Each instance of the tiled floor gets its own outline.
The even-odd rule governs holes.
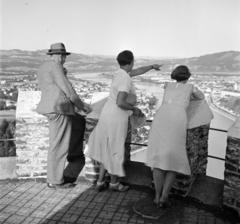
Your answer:
[[[90,184],[84,181],[80,181],[75,188],[67,189],[61,189],[55,190],[47,188],[45,181],[26,180],[14,181],[0,181],[0,223],[9,224],[25,223],[33,224],[40,223],[44,224],[51,223],[65,224],[70,223],[88,224],[92,223],[99,224],[105,224],[109,223],[120,224],[143,224],[147,223],[172,224],[224,224],[237,223],[237,221],[223,213],[209,210],[192,202],[175,198],[173,206],[165,211],[161,217],[157,220],[144,219],[133,211],[133,206],[143,202],[144,198],[149,197],[149,193],[133,188],[126,193],[112,192],[108,190],[100,193],[96,192]]]

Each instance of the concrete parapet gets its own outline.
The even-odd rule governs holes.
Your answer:
[[[16,172],[16,157],[0,157],[0,180],[7,179],[13,179],[17,177]]]

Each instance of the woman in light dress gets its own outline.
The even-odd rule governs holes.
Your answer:
[[[96,127],[90,135],[88,143],[88,149],[87,156],[101,163],[100,168],[99,177],[96,186],[99,191],[103,190],[107,187],[104,178],[105,171],[107,170],[110,175],[110,181],[109,188],[118,191],[124,191],[128,190],[128,186],[125,186],[118,182],[118,177],[123,177],[125,174],[123,166],[125,147],[125,141],[127,134],[129,116],[133,113],[138,115],[142,112],[135,106],[136,100],[129,100],[128,95],[135,95],[135,89],[131,77],[143,74],[153,69],[158,70],[160,69],[161,65],[156,64],[142,67],[133,70],[134,60],[133,52],[127,50],[118,54],[117,59],[120,69],[114,74],[108,99],[103,108]]]
[[[181,65],[174,69],[171,75],[172,80],[173,78],[177,82],[170,82],[165,84],[165,89],[162,104],[157,111],[152,124],[149,136],[146,164],[153,169],[153,177],[155,188],[155,194],[154,203],[161,207],[166,206],[170,190],[175,180],[177,173],[181,173],[186,175],[190,175],[190,168],[186,148],[187,118],[186,110],[191,100],[199,100],[204,98],[204,94],[191,84],[186,83],[191,75],[187,66]]]

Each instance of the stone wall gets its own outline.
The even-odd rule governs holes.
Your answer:
[[[46,118],[40,115],[35,112],[36,105],[40,98],[40,91],[20,91],[19,92],[16,116],[17,117],[16,128],[17,161],[17,177],[39,177],[46,176],[47,160],[47,152],[49,143],[48,136],[48,123]],[[182,195],[187,195],[190,190],[192,185],[198,174],[206,174],[208,147],[208,137],[209,125],[202,125],[202,126],[188,130],[187,141],[187,149],[192,175],[190,176],[179,175],[177,181],[174,186],[174,191]],[[88,136],[98,121],[94,119],[87,120],[87,129],[85,139],[88,139]],[[87,158],[85,169],[87,178],[91,179],[92,174],[95,175],[91,163]],[[126,160],[130,160],[130,145],[126,143]],[[131,142],[131,133],[128,133],[128,138],[126,142]],[[129,126],[129,132],[132,130]]]
[[[198,175],[206,175],[208,151],[208,141],[209,129],[210,125],[203,125],[195,128],[189,129],[188,128],[187,135],[187,142],[186,146],[187,152],[188,157],[191,170],[191,174],[190,176],[182,175],[179,174],[175,183],[172,190],[173,192],[182,196],[187,196],[191,189],[191,187]]]
[[[225,161],[224,183],[223,204],[228,207],[232,208],[237,211],[240,216],[240,118],[239,118],[228,131],[227,145]]]
[[[16,135],[17,157],[17,161],[16,170],[18,178],[33,177],[39,177],[46,176],[47,159],[48,141],[48,123],[45,117],[40,115],[35,112],[36,105],[40,98],[40,92],[36,91],[23,91],[19,91],[18,99],[16,115]]]

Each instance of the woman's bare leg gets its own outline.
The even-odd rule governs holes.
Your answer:
[[[160,200],[162,202],[166,202],[168,198],[169,194],[170,191],[176,178],[176,172],[171,171],[167,171],[165,176],[165,180],[164,182],[162,194]]]
[[[116,184],[118,181],[118,176],[110,174],[110,183],[112,184]]]
[[[158,204],[160,200],[160,197],[162,192],[165,176],[165,171],[157,168],[153,168],[153,177],[155,189],[155,194],[154,203]]]
[[[100,167],[98,181],[96,182],[101,183],[105,180],[104,179],[105,176],[106,170],[103,164],[101,162]]]

